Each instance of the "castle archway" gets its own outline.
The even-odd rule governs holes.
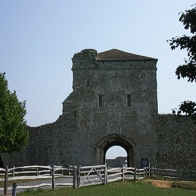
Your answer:
[[[113,146],[119,146],[123,148],[124,148],[127,153],[127,166],[134,166],[135,164],[134,159],[135,161],[135,144],[131,139],[121,135],[117,134],[114,134],[106,136],[99,141],[96,145],[98,149],[98,157],[100,164],[104,164],[106,161],[106,153],[109,148]]]
[[[115,145],[112,146],[106,150],[105,155],[105,162],[106,162],[108,167],[118,167],[127,166],[127,152],[124,148],[120,146],[115,144]]]
[[[106,159],[114,159],[118,157],[127,157],[127,153],[124,148],[118,145],[115,145],[111,147],[106,151]]]

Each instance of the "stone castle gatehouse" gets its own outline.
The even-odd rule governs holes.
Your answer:
[[[159,115],[157,108],[157,90],[156,69],[157,59],[153,58],[137,55],[114,49],[99,53],[93,49],[86,49],[74,55],[72,59],[73,63],[72,69],[73,73],[73,92],[63,101],[63,111],[61,116],[53,123],[37,127],[28,127],[30,137],[28,146],[22,151],[9,156],[4,153],[3,158],[4,164],[11,166],[40,164],[38,165],[63,164],[86,165],[103,164],[105,161],[105,155],[108,149],[114,145],[118,145],[124,148],[127,153],[127,162],[128,166],[132,166],[141,167],[141,160],[144,158],[160,167],[185,168],[190,168],[194,170],[196,167],[196,148],[195,144],[196,138],[195,125],[186,117],[180,117],[169,115]]]

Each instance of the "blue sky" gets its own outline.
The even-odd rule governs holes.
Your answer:
[[[178,50],[171,51],[169,45],[166,41],[175,36],[180,36],[184,34],[189,34],[188,30],[184,30],[182,24],[178,21],[179,17],[178,13],[190,8],[196,2],[192,0],[145,0],[141,1],[135,0],[102,0],[98,1],[92,0],[19,0],[15,1],[11,0],[0,0],[0,72],[6,72],[6,77],[9,83],[9,87],[11,91],[16,90],[19,100],[26,100],[27,114],[26,116],[27,124],[31,126],[36,126],[55,121],[62,112],[62,103],[72,90],[72,73],[71,69],[72,65],[71,59],[75,53],[87,48],[92,48],[100,52],[115,48],[132,53],[157,58],[158,60],[157,68],[158,96],[158,107],[159,113],[171,113],[171,109],[176,107],[184,100],[195,100],[193,85],[185,80],[177,80],[175,73],[176,66],[182,64],[187,52]]]

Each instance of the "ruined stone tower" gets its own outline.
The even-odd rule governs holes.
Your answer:
[[[141,158],[145,158],[154,159],[154,155],[152,147],[155,142],[154,133],[156,128],[155,121],[157,117],[157,96],[156,67],[157,59],[146,57],[124,52],[116,49],[111,50],[97,54],[97,51],[92,49],[86,49],[74,55],[72,60],[73,64],[72,68],[73,74],[73,91],[63,103],[63,113],[73,117],[76,124],[76,131],[80,136],[80,140],[75,144],[82,155],[82,163],[89,164],[94,163],[99,164],[104,162],[105,154],[109,147],[116,145],[123,146],[128,153],[128,165],[140,165]]]

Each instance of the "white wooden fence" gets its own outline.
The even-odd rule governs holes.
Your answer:
[[[125,179],[131,179],[135,181],[138,180],[143,179],[146,175],[146,171],[143,167],[143,169],[137,169],[133,167],[123,167],[107,169],[107,165],[97,165],[93,166],[81,166],[77,167],[77,186],[78,188],[84,186],[90,186],[100,184],[107,184],[111,182],[120,180],[124,182]]]
[[[106,163],[105,165],[83,166],[70,166],[66,168],[62,166],[40,166],[36,165],[32,166],[16,167],[10,168],[6,167],[6,169],[0,168],[0,181],[4,181],[4,188],[0,188],[1,191],[4,191],[4,195],[7,195],[7,190],[12,189],[12,187],[8,187],[8,182],[12,181],[15,182],[18,180],[26,180],[30,181],[32,180],[49,179],[52,181],[45,183],[41,183],[36,185],[28,186],[17,186],[17,189],[31,189],[43,187],[48,186],[53,189],[57,186],[71,186],[75,188],[100,184],[107,184],[114,181],[121,180],[123,183],[125,179],[131,179],[135,181],[142,179],[145,177],[153,178],[174,179],[181,179],[181,170],[167,169],[161,169],[154,167],[149,167],[151,166],[145,168],[139,169],[132,167],[124,167],[114,168],[108,169]],[[59,183],[57,181],[58,177],[64,180]]]
[[[84,186],[88,186],[100,184],[107,184],[107,165],[96,165],[92,166],[78,166],[77,169],[77,186],[78,188]]]
[[[48,186],[52,187],[53,190],[55,186],[71,186],[76,187],[76,168],[74,167],[69,168],[65,168],[61,166],[41,166],[35,165],[37,166],[30,166],[18,167],[10,168],[6,167],[5,169],[1,168],[0,169],[0,181],[4,181],[4,188],[0,188],[0,190],[4,190],[4,195],[8,194],[7,193],[7,190],[12,189],[12,187],[8,187],[8,182],[12,181],[23,180],[28,180],[26,181],[45,179],[51,179],[51,183],[40,183],[39,185],[25,186],[17,186],[17,189],[28,189],[39,188],[43,187]],[[55,179],[59,179],[57,178],[68,178],[72,179],[68,182],[60,183],[55,183]],[[70,175],[70,171],[72,174],[74,175]]]
[[[107,174],[108,182],[112,182],[115,181],[120,180],[124,182],[124,179],[130,179],[134,180],[134,181],[143,179],[146,175],[146,171],[145,168],[141,169],[139,169],[132,167],[121,167],[117,168],[112,168],[107,170]]]

